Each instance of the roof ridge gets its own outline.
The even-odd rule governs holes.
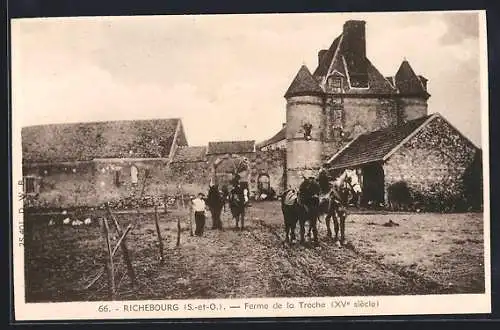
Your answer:
[[[338,36],[339,40],[336,48],[331,61],[324,78],[323,79],[323,84],[327,83],[326,82],[327,77],[331,74],[332,69],[340,51],[343,40],[343,38],[344,34],[342,33]],[[347,74],[347,70],[345,70],[346,72]]]
[[[55,123],[39,124],[23,126],[22,128],[41,127],[65,126],[88,125],[104,124],[117,123],[123,123],[146,122],[154,122],[177,121],[182,121],[181,117],[174,117],[170,118],[162,118],[140,119],[122,119],[118,120],[86,121],[75,122]]]
[[[383,161],[389,157],[403,144],[413,137],[428,123],[438,116],[437,114],[432,114],[412,120],[400,125],[396,125],[373,131],[360,134],[341,149],[327,161],[327,165],[332,168],[344,168],[372,162]]]
[[[334,39],[328,48],[326,53],[324,55],[319,61],[317,67],[312,75],[316,77],[318,76],[320,77],[323,75],[327,75],[330,67],[331,62],[335,53],[338,48],[338,47],[342,34],[341,34],[334,38]],[[328,65],[325,70],[324,64],[328,64]]]

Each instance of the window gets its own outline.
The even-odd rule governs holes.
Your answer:
[[[35,194],[39,193],[39,187],[38,178],[35,176],[26,176],[23,179],[24,194]]]
[[[342,81],[341,77],[332,76],[328,78],[327,83],[327,88],[329,92],[341,92],[342,86]]]

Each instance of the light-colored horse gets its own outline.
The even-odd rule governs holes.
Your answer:
[[[361,194],[362,190],[361,184],[358,176],[354,170],[346,169],[343,173],[334,180],[329,182],[327,192],[320,195],[320,218],[325,215],[325,221],[327,229],[327,233],[328,237],[332,238],[332,232],[330,226],[330,219],[333,219],[335,235],[334,240],[337,245],[343,245],[345,242],[345,220],[347,216],[346,209],[350,193],[357,198]],[[339,228],[340,230],[340,240],[339,237]]]

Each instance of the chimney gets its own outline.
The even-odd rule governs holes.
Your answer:
[[[357,87],[359,88],[368,87],[368,78],[367,69],[366,52],[365,21],[357,20],[350,20],[345,22],[343,29],[343,50],[349,73],[352,87]]]
[[[324,49],[323,49],[319,51],[318,54],[318,64],[319,66],[324,56],[328,50]]]

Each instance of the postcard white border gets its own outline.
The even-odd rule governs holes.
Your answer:
[[[490,254],[489,138],[487,49],[486,34],[486,11],[467,11],[479,13],[480,35],[481,109],[484,193],[484,247],[485,294],[464,294],[413,296],[344,297],[233,299],[147,301],[85,302],[57,303],[25,303],[24,270],[24,248],[18,244],[23,237],[20,230],[23,220],[22,214],[18,212],[23,206],[18,196],[23,190],[17,183],[22,177],[21,127],[17,124],[14,101],[12,105],[12,124],[13,226],[13,273],[15,321],[63,320],[126,319],[144,318],[153,319],[203,318],[266,317],[359,316],[396,315],[453,314],[474,314],[491,313],[491,277]],[[128,312],[124,311],[124,305],[159,306],[178,305],[178,310]],[[328,307],[322,308],[299,308],[299,302],[324,303]],[[244,308],[245,303],[258,304],[268,304],[268,309],[259,309],[249,310]],[[204,306],[205,310],[186,311],[184,307],[189,304],[193,306]],[[287,305],[293,304],[295,308],[274,308],[275,304]],[[370,303],[365,307],[359,307],[359,302]],[[377,13],[358,13],[362,15],[377,15]],[[229,308],[239,304],[240,308]],[[217,310],[210,310],[215,306]]]

